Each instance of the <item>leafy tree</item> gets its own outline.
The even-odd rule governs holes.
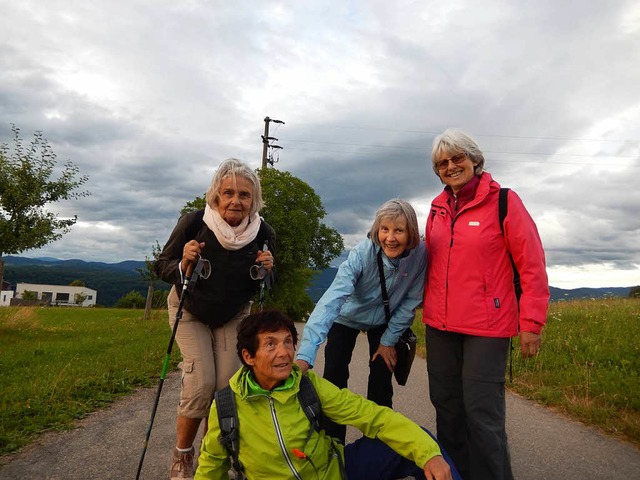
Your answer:
[[[146,300],[140,292],[133,290],[135,291],[131,291],[124,296],[119,299],[116,304],[116,308],[129,308],[140,309],[145,307]]]
[[[269,295],[268,304],[277,306],[295,320],[303,319],[315,306],[306,290],[315,272],[328,267],[331,261],[341,253],[344,247],[343,240],[339,233],[321,222],[326,214],[320,198],[308,184],[287,172],[270,169],[261,169],[259,173],[266,207],[260,213],[276,232],[276,254],[275,259],[278,279]],[[205,199],[203,195],[186,204],[181,211],[182,214],[205,207]]]
[[[89,195],[88,191],[76,191],[88,180],[88,176],[78,176],[79,168],[69,161],[61,168],[57,168],[56,156],[40,131],[36,132],[30,144],[25,148],[18,127],[12,126],[14,137],[12,150],[5,142],[0,147],[0,285],[2,282],[4,266],[3,254],[17,254],[23,251],[42,247],[60,238],[77,220],[77,216],[64,219],[47,209],[50,204],[63,200],[73,199]]]
[[[27,300],[31,301],[33,300],[37,300],[37,292],[28,290],[24,290],[21,296],[21,297],[23,300]]]
[[[153,260],[150,260],[149,257],[145,256],[145,268],[141,268],[135,269],[148,284],[148,289],[143,320],[147,320],[150,316],[152,305],[154,301],[154,296],[155,284],[159,279],[154,270],[154,263],[157,261],[162,250],[157,240],[155,244],[152,248],[152,256]]]
[[[87,299],[87,295],[80,293],[78,293],[74,295],[74,300],[75,304],[81,304]]]
[[[206,205],[205,195],[204,193],[201,197],[197,197],[192,201],[187,202],[180,212],[180,215],[184,215],[186,213],[199,210],[204,209]]]
[[[629,292],[629,297],[632,298],[640,298],[640,286],[634,286],[636,287],[632,287]]]
[[[326,214],[320,198],[308,184],[287,172],[274,169],[260,169],[260,175],[266,207],[260,212],[276,232],[276,264],[278,279],[271,293],[271,300],[295,320],[303,319],[313,308],[313,302],[306,292],[315,271],[328,268],[331,260],[337,257],[345,247],[340,233],[321,222]]]
[[[69,283],[69,286],[75,286],[84,287],[86,286],[84,281],[79,279],[76,279]]]

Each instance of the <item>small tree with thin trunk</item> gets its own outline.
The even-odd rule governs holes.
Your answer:
[[[19,129],[14,125],[12,129],[14,136],[12,149],[6,143],[0,144],[0,286],[4,271],[4,262],[1,257],[5,254],[17,254],[23,251],[42,247],[58,239],[76,223],[78,217],[62,218],[49,210],[54,202],[88,196],[89,192],[76,190],[88,180],[88,176],[78,176],[80,170],[74,164],[68,161],[60,168],[57,164],[56,156],[41,132],[36,132],[30,144],[26,147],[21,139]]]
[[[74,296],[74,300],[75,304],[80,305],[87,299],[87,295],[86,295],[82,293],[76,293]]]
[[[143,320],[147,320],[150,316],[154,297],[155,284],[159,279],[154,270],[154,263],[157,261],[162,250],[157,239],[155,244],[152,248],[152,256],[153,260],[149,259],[149,257],[145,256],[145,268],[140,268],[136,269],[141,276],[148,284],[148,289]]]

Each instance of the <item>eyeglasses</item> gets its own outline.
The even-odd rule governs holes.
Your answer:
[[[456,165],[460,165],[466,158],[466,153],[460,153],[455,155],[448,159],[444,159],[439,161],[435,163],[435,167],[439,170],[445,170],[448,166],[450,161]]]

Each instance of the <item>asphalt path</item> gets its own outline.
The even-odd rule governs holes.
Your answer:
[[[48,480],[135,479],[156,392],[155,388],[141,390],[117,402],[109,409],[95,413],[80,421],[75,429],[62,433],[47,433],[18,453],[0,458],[0,480],[44,479]],[[640,479],[640,449],[607,436],[513,394],[507,394],[507,426],[515,478],[519,480],[541,480],[550,479],[581,480]],[[178,372],[172,372],[166,377],[140,478],[146,480],[167,479],[172,451],[175,444],[175,424],[180,378]],[[426,362],[417,357],[406,387],[395,386],[394,408],[420,424],[435,431],[435,413],[428,399]],[[364,335],[359,336],[351,368],[350,388],[357,393],[366,393],[368,347]],[[349,428],[347,442],[359,437],[357,430]],[[322,364],[321,351],[318,361],[319,368]],[[162,361],[159,357],[158,364],[160,370]]]

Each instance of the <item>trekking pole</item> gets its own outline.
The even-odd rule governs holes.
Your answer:
[[[250,269],[250,275],[253,280],[260,279],[259,302],[259,311],[263,310],[265,298],[265,280],[267,273],[261,261],[258,265],[253,265]],[[268,244],[265,240],[262,250],[263,252],[268,251]]]
[[[176,335],[179,322],[182,317],[183,304],[187,293],[193,290],[198,279],[202,272],[204,264],[203,258],[199,257],[198,261],[190,277],[185,277],[183,284],[171,337],[169,342],[162,369],[156,395],[146,436],[135,480],[139,480],[153,425],[163,385],[169,365],[171,354]]]

